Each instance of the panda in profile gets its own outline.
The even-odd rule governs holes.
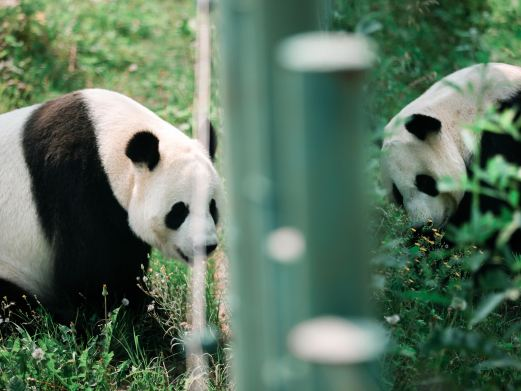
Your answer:
[[[404,207],[413,226],[421,226],[430,221],[437,227],[443,227],[449,222],[457,225],[470,219],[471,196],[461,191],[439,193],[436,182],[443,177],[451,177],[457,180],[467,173],[475,155],[476,146],[480,147],[480,165],[485,166],[487,160],[496,155],[502,155],[508,162],[521,165],[521,143],[510,136],[485,131],[480,135],[463,131],[464,127],[471,124],[490,107],[495,106],[500,111],[511,108],[517,112],[516,119],[521,109],[521,67],[498,63],[472,65],[449,75],[436,83],[418,98],[406,106],[386,125],[381,158],[381,167],[383,184],[393,200],[399,205]],[[488,197],[480,197],[480,209],[498,214],[502,207],[501,201]],[[511,241],[511,249],[521,251],[521,236],[518,231]]]
[[[0,296],[16,302],[22,301],[21,295],[36,296],[57,318],[68,320],[79,305],[85,304],[100,311],[103,301],[101,294],[103,285],[107,285],[109,306],[117,305],[125,297],[133,306],[143,302],[144,295],[137,286],[136,277],[142,275],[142,266],[147,267],[151,247],[157,248],[167,257],[177,257],[191,263],[196,248],[211,253],[217,246],[216,228],[221,197],[220,179],[212,163],[215,143],[211,142],[210,151],[130,98],[115,92],[99,89],[85,89],[53,100],[0,115]],[[195,195],[206,194],[205,209],[197,214],[192,206]],[[192,228],[196,220],[205,222],[206,232],[194,235]]]

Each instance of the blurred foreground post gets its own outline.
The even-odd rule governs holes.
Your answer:
[[[291,307],[299,293],[292,288],[299,286],[298,280],[305,281],[303,262],[286,263],[274,262],[267,251],[266,237],[278,227],[295,225],[294,217],[286,206],[288,202],[304,209],[301,198],[292,199],[284,192],[277,190],[282,186],[298,191],[297,180],[288,179],[278,168],[286,166],[289,173],[299,169],[291,158],[285,157],[274,151],[278,143],[277,110],[284,111],[284,107],[277,107],[275,103],[275,75],[278,71],[275,60],[275,49],[281,39],[300,32],[316,29],[318,25],[316,1],[288,0],[221,0],[219,9],[221,13],[220,30],[222,45],[220,56],[222,60],[224,117],[226,143],[228,199],[231,215],[231,223],[226,232],[228,237],[232,292],[230,303],[232,313],[233,353],[233,369],[238,391],[305,389],[287,379],[299,379],[293,375],[291,366],[295,362],[286,351],[286,335],[291,327],[306,316],[306,308]],[[298,306],[306,305],[299,301]]]
[[[230,245],[232,330],[234,342],[232,356],[236,387],[240,391],[269,390],[343,390],[362,389],[368,385],[366,371],[352,365],[372,360],[381,345],[375,342],[371,327],[350,320],[364,318],[367,314],[368,275],[365,248],[365,215],[362,173],[363,130],[359,121],[363,75],[370,63],[370,52],[363,39],[322,37],[315,41],[285,39],[298,33],[318,29],[320,21],[316,14],[322,4],[318,1],[287,0],[221,0],[222,67],[229,201],[231,220],[227,233]],[[319,66],[311,60],[315,57],[324,60]],[[346,61],[346,55],[356,61]]]
[[[370,285],[368,247],[368,191],[365,181],[369,132],[363,120],[365,78],[374,58],[370,42],[362,36],[339,33],[316,32],[296,35],[283,41],[278,49],[278,60],[287,72],[281,76],[279,100],[286,103],[286,113],[283,131],[288,134],[286,148],[301,150],[299,165],[306,176],[301,191],[305,204],[302,231],[306,240],[305,262],[308,268],[309,278],[307,295],[309,318],[295,326],[288,335],[289,350],[297,357],[313,364],[309,377],[312,390],[371,390],[376,388],[372,363],[383,349],[383,334],[377,324],[367,319],[370,315],[369,305]]]

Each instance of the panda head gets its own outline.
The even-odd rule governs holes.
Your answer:
[[[134,132],[126,144],[125,154],[129,163],[132,181],[127,207],[129,224],[133,232],[144,241],[157,248],[167,257],[177,257],[189,263],[193,261],[194,254],[203,252],[209,254],[216,248],[218,239],[216,229],[219,219],[219,209],[221,202],[220,179],[212,163],[216,137],[211,137],[209,155],[199,142],[173,132],[155,132],[148,129]]]
[[[391,199],[405,209],[413,226],[420,226],[430,221],[436,226],[444,226],[455,212],[464,195],[463,191],[455,191],[442,193],[438,190],[437,183],[442,177],[451,177],[458,180],[467,171],[463,156],[451,136],[455,129],[445,129],[442,121],[434,116],[418,113],[414,113],[410,115],[395,118],[387,126],[385,130],[388,135],[384,141],[381,160],[382,182]],[[448,127],[455,124],[449,123]]]

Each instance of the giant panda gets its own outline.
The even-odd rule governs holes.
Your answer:
[[[438,81],[416,99],[407,105],[386,125],[381,157],[382,182],[391,198],[398,204],[404,207],[413,226],[421,226],[430,221],[437,227],[443,227],[449,223],[460,224],[470,218],[471,195],[458,191],[440,193],[436,182],[443,177],[451,177],[457,180],[466,174],[472,175],[469,169],[479,147],[480,165],[484,165],[489,158],[495,155],[502,155],[507,161],[521,165],[521,144],[510,136],[486,131],[480,134],[464,131],[465,127],[471,124],[489,108],[495,106],[501,111],[511,107],[519,113],[521,106],[521,67],[499,63],[476,64],[455,72]],[[483,197],[480,203],[481,210],[499,213],[502,203],[489,197]],[[519,234],[513,244],[521,249],[521,238]]]
[[[65,95],[53,100],[0,115],[0,298],[22,302],[21,294],[36,298],[59,319],[67,321],[82,303],[99,311],[103,301],[101,294],[104,284],[108,291],[108,305],[116,305],[125,297],[132,306],[142,302],[144,297],[135,280],[147,266],[151,248],[157,248],[167,257],[176,257],[191,263],[196,247],[210,253],[217,247],[216,228],[221,201],[220,178],[212,163],[215,143],[211,143],[210,151],[132,99],[116,92],[100,89],[86,89]],[[197,213],[192,206],[193,200],[205,194],[205,208]],[[196,234],[192,231],[195,221],[204,222],[205,231]]]

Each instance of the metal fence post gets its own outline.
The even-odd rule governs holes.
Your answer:
[[[341,72],[295,71],[284,59],[281,63],[276,60],[277,48],[283,39],[300,32],[318,29],[319,1],[285,0],[221,0],[221,15],[223,95],[229,198],[231,217],[228,232],[232,290],[230,300],[234,344],[232,355],[237,390],[295,390],[320,389],[321,379],[344,379],[344,374],[326,374],[320,365],[312,366],[309,361],[288,349],[288,335],[295,326],[312,317],[328,314],[341,316],[364,315],[365,286],[364,267],[357,271],[357,245],[352,245],[360,235],[353,230],[359,214],[350,181],[356,181],[357,166],[347,167],[358,155],[349,156],[350,144],[359,139],[346,130],[357,129],[352,117],[343,114],[358,111],[341,105],[354,103],[351,98],[360,94],[357,75]],[[326,224],[338,224],[339,232]],[[354,80],[353,84],[345,83],[341,80]],[[350,221],[337,221],[339,216]],[[318,92],[314,101],[313,90]]]
[[[293,267],[273,261],[267,250],[266,238],[277,228],[289,224],[283,212],[285,199],[278,197],[277,187],[282,179],[276,176],[278,164],[273,148],[278,133],[274,101],[274,76],[278,71],[275,59],[275,48],[282,38],[300,32],[318,28],[317,0],[222,0],[220,4],[221,22],[220,21],[224,118],[225,128],[228,182],[231,220],[228,231],[231,284],[230,306],[232,311],[233,347],[233,365],[237,390],[287,390],[296,388],[288,383],[291,370],[285,361],[286,355],[285,336],[298,317],[298,309],[287,307],[293,303],[291,288],[301,272],[298,264]]]
[[[279,47],[279,61],[288,72],[281,78],[279,98],[287,103],[289,111],[284,128],[293,141],[293,148],[302,150],[300,166],[306,177],[302,192],[305,202],[302,232],[306,240],[305,260],[309,275],[305,299],[309,304],[309,318],[295,327],[289,335],[290,350],[299,358],[314,364],[310,378],[313,390],[369,390],[376,387],[372,364],[383,347],[383,338],[380,328],[368,319],[370,286],[368,260],[367,197],[364,174],[369,133],[363,123],[364,89],[365,76],[372,64],[373,54],[370,42],[361,36],[338,33],[325,33],[318,32],[297,35],[285,40]]]

